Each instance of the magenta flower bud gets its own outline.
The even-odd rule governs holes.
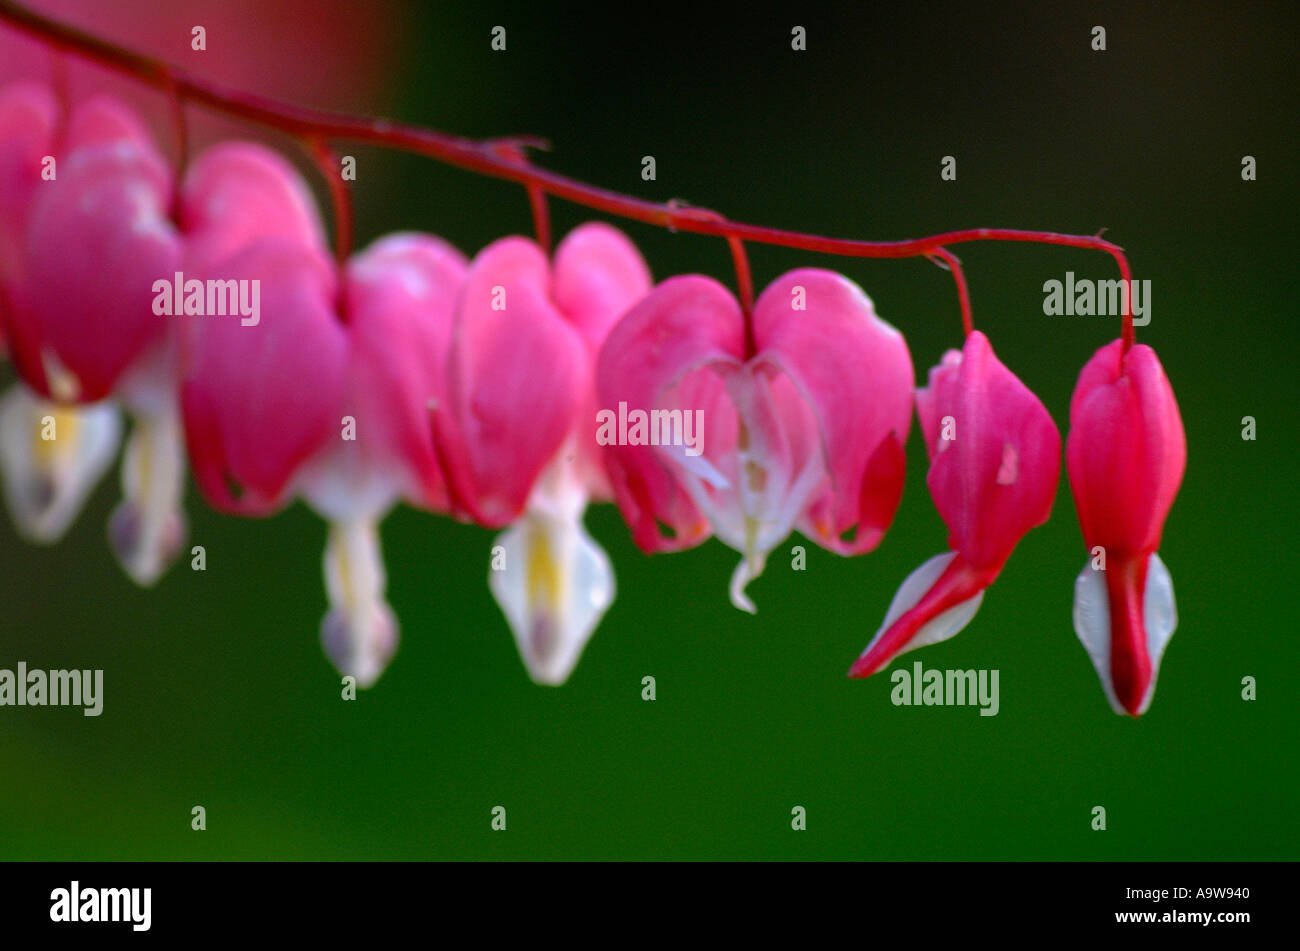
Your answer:
[[[1106,694],[1117,713],[1144,714],[1151,701],[1162,655],[1177,623],[1171,579],[1158,553],[1164,523],[1179,488],[1186,464],[1185,432],[1171,386],[1152,348],[1140,344],[1125,352],[1119,339],[1100,349],[1083,368],[1072,399],[1066,455],[1069,478],[1084,539],[1093,557],[1075,582],[1074,627],[1096,667]]]
[[[930,371],[929,387],[916,391],[916,405],[931,462],[927,480],[935,505],[949,530],[950,551],[929,560],[904,581],[889,608],[883,626],[850,671],[851,677],[865,677],[883,669],[897,654],[953,637],[974,617],[986,588],[994,581],[1016,545],[1030,529],[1046,521],[1053,502],[1060,468],[1060,435],[1040,400],[996,358],[985,335],[975,330],[967,336],[962,352],[948,351],[941,364]]]

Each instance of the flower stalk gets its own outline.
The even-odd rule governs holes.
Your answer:
[[[153,58],[118,47],[87,32],[40,15],[10,0],[0,0],[0,21],[57,48],[129,76],[192,103],[286,133],[305,142],[368,144],[411,152],[474,173],[521,184],[527,190],[537,221],[538,196],[548,195],[604,213],[658,227],[728,239],[735,254],[736,242],[754,242],[837,256],[889,259],[920,257],[941,259],[953,273],[961,300],[964,327],[970,329],[970,309],[964,276],[947,246],[977,241],[1026,242],[1102,251],[1113,257],[1125,286],[1131,286],[1131,270],[1122,247],[1100,237],[1004,228],[963,229],[914,239],[875,241],[835,238],[734,221],[718,214],[700,215],[697,210],[672,203],[661,204],[613,192],[532,165],[521,148],[545,146],[535,138],[511,137],[511,151],[503,151],[500,140],[474,140],[390,120],[342,115],[283,103],[204,80]],[[1125,294],[1122,321],[1122,348],[1126,353],[1135,341],[1130,295]],[[549,228],[539,228],[539,245],[549,244]]]

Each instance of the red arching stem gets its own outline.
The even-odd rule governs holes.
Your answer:
[[[1123,253],[1112,255],[1116,261],[1121,275],[1122,285],[1128,292],[1124,294],[1123,307],[1122,332],[1123,343],[1121,352],[1126,353],[1135,344],[1135,334],[1131,306],[1132,277],[1128,261]]]
[[[306,144],[329,188],[335,215],[335,254],[340,269],[345,266],[352,249],[353,223],[350,191],[342,177],[339,158],[327,144],[318,139],[307,139]]]
[[[176,85],[172,84],[169,90],[169,96],[174,133],[176,140],[177,156],[178,182],[182,177],[188,161],[189,147],[188,131],[185,113],[185,104],[184,95]]]
[[[552,244],[550,219],[546,192],[534,183],[527,183],[526,188],[534,224],[534,229],[537,243],[549,258]],[[496,141],[496,151],[504,158],[527,166],[528,160],[523,147],[529,143],[519,139],[505,139]]]
[[[66,57],[60,49],[53,47],[49,51],[51,78],[51,85],[57,101],[66,115],[71,102],[69,78]]]
[[[756,355],[757,347],[753,326],[753,313],[754,297],[752,273],[747,253],[742,240],[735,236],[726,236],[731,254],[736,277],[737,289],[745,324],[745,355],[746,361]],[[684,211],[700,220],[722,221],[726,220],[722,215],[709,209],[690,206],[676,199],[671,199],[668,204],[671,209]]]
[[[950,271],[953,275],[958,293],[964,334],[968,336],[973,330],[972,314],[968,288],[962,267],[959,259],[945,248],[937,248],[932,257],[940,266]]]
[[[176,172],[174,176],[170,203],[169,216],[173,222],[179,224],[180,219],[182,186],[188,161],[189,149],[188,134],[183,95],[173,84],[169,90],[170,111],[176,148]]]
[[[741,240],[733,236],[728,238],[728,242],[732,256],[737,279],[738,292],[742,308],[748,319],[752,314],[754,302],[752,275],[747,254]]]
[[[753,313],[754,297],[752,275],[747,254],[740,239],[730,235],[727,239],[731,251],[737,282],[739,296],[745,323],[746,359],[750,359],[757,354],[757,346],[753,324]]]
[[[59,112],[53,133],[53,145],[55,154],[63,154],[66,141],[69,116],[71,108],[71,100],[67,62],[63,53],[55,48],[50,48],[51,90],[59,107]]]
[[[526,188],[529,199],[534,225],[536,239],[543,252],[550,256],[552,242],[549,213],[546,193],[538,187],[529,184]]]
[[[31,12],[11,0],[0,0],[0,20],[48,43],[159,88],[174,89],[187,100],[251,122],[271,127],[306,141],[345,141],[377,145],[413,152],[465,170],[521,184],[529,189],[615,216],[648,224],[739,241],[764,243],[826,254],[870,258],[902,258],[937,255],[945,246],[974,241],[1008,241],[1037,243],[1104,251],[1115,260],[1123,280],[1132,282],[1130,270],[1122,248],[1099,237],[997,228],[968,229],[902,241],[866,241],[832,238],[732,221],[721,216],[705,218],[684,209],[626,196],[501,156],[497,144],[453,136],[420,127],[376,119],[338,115],[280,103],[205,81],[157,60],[122,49],[81,30]],[[1125,352],[1135,340],[1129,294],[1123,312],[1122,338]]]

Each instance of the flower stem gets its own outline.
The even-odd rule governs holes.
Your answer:
[[[335,250],[337,262],[340,268],[344,268],[351,253],[353,240],[353,218],[350,191],[342,176],[338,157],[326,142],[316,138],[306,140],[306,144],[330,192],[334,212]]]
[[[973,322],[968,288],[962,267],[959,259],[945,248],[938,248],[933,252],[932,259],[943,268],[950,271],[954,278],[958,294],[964,334],[969,335],[973,329]]]
[[[899,241],[866,241],[827,237],[728,220],[721,215],[705,217],[690,209],[655,203],[606,190],[502,155],[498,143],[454,136],[421,127],[379,119],[340,115],[282,103],[206,81],[153,58],[125,50],[84,31],[37,14],[10,0],[0,0],[0,20],[49,44],[205,106],[234,117],[282,131],[303,140],[371,144],[416,153],[464,170],[524,185],[537,208],[535,194],[548,195],[618,217],[660,227],[725,238],[733,242],[756,242],[833,255],[869,258],[947,257],[945,246],[975,241],[1027,242],[1103,251],[1115,260],[1123,280],[1131,281],[1130,269],[1122,248],[1096,235],[1089,236],[1000,228],[967,229]],[[1126,299],[1121,330],[1125,352],[1134,342],[1132,310]],[[965,283],[959,269],[952,270],[961,295]],[[963,305],[963,321],[969,316],[969,303]]]

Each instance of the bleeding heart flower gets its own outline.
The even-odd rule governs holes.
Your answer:
[[[611,325],[650,289],[649,275],[641,256],[622,233],[604,224],[587,224],[573,231],[556,249],[553,266],[535,242],[509,237],[489,246],[475,258],[461,296],[448,368],[448,399],[432,416],[454,510],[487,527],[510,526],[495,541],[489,585],[509,623],[528,672],[536,683],[561,684],[567,679],[615,593],[610,560],[585,531],[582,520],[589,499],[608,497],[609,487],[595,438],[596,399],[593,378],[597,353]]]
[[[782,275],[764,291],[753,310],[751,353],[746,343],[746,318],[734,297],[717,282],[702,276],[675,277],[662,283],[614,328],[600,356],[597,387],[603,408],[694,413],[704,430],[698,445],[610,445],[608,464],[617,500],[639,546],[649,552],[680,549],[703,541],[711,531],[743,555],[729,586],[733,605],[753,612],[744,587],[762,572],[767,554],[795,528],[824,547],[841,554],[865,553],[878,545],[898,506],[904,481],[904,443],[911,423],[912,365],[902,334],[876,316],[872,303],[856,284],[833,272],[807,268]]]
[[[377,525],[399,498],[431,510],[446,508],[446,491],[426,423],[430,403],[442,398],[444,366],[455,303],[467,266],[462,256],[438,238],[403,233],[384,238],[350,260],[341,278],[319,242],[284,236],[250,242],[228,258],[211,263],[207,273],[224,279],[260,281],[261,317],[254,326],[220,318],[197,325],[186,340],[187,365],[182,397],[192,465],[203,495],[220,510],[252,515],[269,515],[299,492],[331,525],[323,564],[330,607],[320,627],[323,647],[338,669],[368,687],[382,674],[398,643],[398,623],[384,599],[385,576]]]
[[[181,187],[175,225],[182,255],[176,272],[155,276],[150,314],[164,330],[162,340],[146,355],[136,361],[118,387],[136,422],[124,456],[123,477],[126,499],[113,514],[109,533],[116,553],[136,580],[146,585],[162,573],[183,544],[186,532],[182,502],[184,479],[184,445],[179,403],[178,328],[188,321],[244,321],[230,313],[196,315],[179,313],[174,300],[170,316],[159,316],[159,304],[183,278],[186,286],[195,279],[206,285],[209,264],[253,242],[281,237],[304,242],[320,239],[320,221],[305,184],[282,157],[260,146],[239,142],[219,145],[201,154],[191,166]],[[162,231],[171,225],[160,219],[153,224]],[[214,296],[205,292],[205,310]],[[225,309],[233,309],[233,296]]]
[[[35,187],[18,251],[7,321],[15,362],[24,380],[44,396],[63,402],[95,402],[112,395],[125,404],[136,420],[123,461],[124,502],[113,512],[108,530],[112,547],[128,573],[141,585],[153,584],[180,551],[186,534],[183,508],[184,461],[177,397],[175,322],[187,317],[165,316],[157,309],[159,281],[170,284],[175,275],[202,270],[204,259],[225,253],[256,235],[320,232],[306,189],[288,164],[274,153],[257,146],[230,144],[211,149],[195,161],[177,194],[169,168],[131,111],[103,96],[75,107],[61,127],[62,116],[54,112],[45,144],[62,143],[55,174]],[[28,96],[27,113],[45,123],[51,109]]]
[[[10,327],[15,362],[26,381],[47,397],[63,402],[96,402],[113,395],[122,398],[138,420],[125,450],[122,478],[126,499],[110,518],[109,539],[123,566],[140,585],[152,585],[179,551],[186,534],[180,500],[183,487],[182,455],[165,343],[166,324],[150,310],[152,280],[173,271],[181,256],[181,240],[165,222],[171,187],[170,170],[130,111],[111,100],[100,98],[77,107],[68,118],[64,146],[55,178],[42,184],[28,219],[20,278],[14,293]]]
[[[890,605],[881,628],[848,674],[864,678],[884,668],[898,654],[952,637],[971,621],[982,601],[984,590],[995,580],[1016,545],[1030,529],[1048,520],[1059,476],[1061,440],[1056,426],[1038,398],[996,358],[986,337],[977,330],[968,334],[961,352],[950,350],[929,374],[929,386],[916,392],[917,409],[931,464],[927,480],[935,505],[949,530],[950,551],[928,560],[904,581]]]
[[[168,217],[173,182],[168,166],[130,110],[113,100],[101,97],[76,106],[67,117],[63,151],[57,158],[57,177],[41,183],[29,210],[22,246],[21,279],[13,293],[9,330],[14,359],[25,380],[44,395],[64,401],[93,402],[111,395],[126,372],[144,361],[166,336],[166,324],[152,312],[153,281],[176,270],[182,254],[180,238]]]
[[[1069,478],[1084,539],[1093,557],[1075,582],[1074,629],[1091,658],[1114,711],[1139,716],[1147,710],[1153,696],[1161,659],[1177,621],[1171,578],[1158,553],[1164,523],[1179,488],[1186,465],[1185,432],[1171,386],[1152,348],[1140,344],[1125,351],[1119,339],[1101,348],[1083,368],[1072,398],[1066,455]]]
[[[424,235],[400,234],[384,238],[353,259],[347,267],[345,304],[348,362],[341,406],[342,438],[334,437],[306,465],[295,482],[310,505],[330,522],[330,537],[325,556],[325,574],[331,608],[320,629],[324,648],[340,671],[356,676],[362,686],[371,685],[383,671],[397,646],[397,620],[384,599],[385,573],[378,538],[378,524],[399,498],[429,511],[446,511],[447,489],[434,452],[428,422],[429,407],[445,394],[445,365],[456,301],[468,267],[463,255],[440,240]]]
[[[120,415],[111,401],[84,408],[59,404],[36,395],[21,382],[12,387],[0,402],[0,466],[9,510],[21,535],[32,541],[49,545],[61,538],[116,455],[121,433]],[[25,256],[22,251],[30,208],[46,173],[57,170],[45,161],[53,156],[60,111],[51,90],[38,83],[22,82],[0,89],[0,344],[10,319],[11,295],[21,276]]]

